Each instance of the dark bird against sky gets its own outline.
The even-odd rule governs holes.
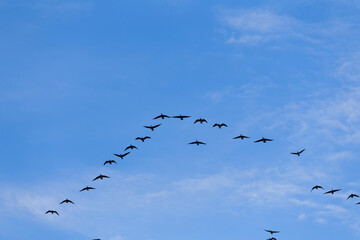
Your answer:
[[[133,150],[134,149],[138,149],[136,146],[130,145],[127,147],[126,147],[124,151],[128,150],[129,149]]]
[[[152,137],[146,136],[144,137],[138,137],[134,139],[137,140],[141,140],[143,143],[146,139],[150,139]]]
[[[80,190],[80,192],[85,191],[85,190],[88,191],[96,188],[91,187],[88,187],[88,186]]]
[[[270,234],[279,233],[281,231],[276,231],[263,229],[266,231],[270,233]]]
[[[93,181],[97,180],[98,179],[104,180],[102,179],[106,178],[111,178],[108,176],[104,175],[100,174],[100,175],[94,178]]]
[[[161,125],[162,124],[158,124],[153,126],[152,125],[148,126],[143,126],[146,128],[151,129],[151,131],[155,131],[153,130]]]
[[[300,156],[301,153],[305,151],[305,149],[300,150],[302,151],[294,152],[290,153],[294,155]]]
[[[198,122],[201,124],[205,122],[207,123],[207,120],[202,118],[198,118],[200,119],[196,119],[194,122],[194,124]]]
[[[334,189],[331,190],[324,193],[325,194],[330,194],[328,193],[334,194],[336,192],[341,190],[342,189],[338,189],[332,190]]]
[[[187,144],[196,144],[198,147],[200,144],[205,145],[207,144],[205,143],[197,140],[189,143]]]
[[[57,211],[53,210],[49,210],[44,214],[52,213],[50,214],[55,214],[59,215]]]
[[[228,127],[225,123],[221,123],[221,124],[216,123],[212,126],[214,127],[218,127],[220,129],[223,127]]]
[[[313,187],[312,188],[311,190],[312,192],[315,188],[315,190],[319,189],[323,189],[324,188],[318,185],[317,185]]]
[[[113,163],[117,164],[118,163],[114,160],[108,160],[106,161],[105,161],[103,165],[110,164],[111,165]]]
[[[190,116],[188,116],[184,115],[184,116],[180,114],[181,115],[173,116],[173,118],[177,118],[181,120],[184,120],[184,118],[190,118]]]
[[[349,198],[360,197],[356,194],[350,194],[347,199],[348,200]]]
[[[60,204],[66,203],[70,203],[74,204],[74,202],[70,201],[72,200],[67,199],[63,200]]]
[[[261,139],[254,141],[256,143],[261,142],[266,143],[268,141],[273,141],[273,139],[269,139],[262,137]]]
[[[159,115],[152,119],[154,119],[154,120],[159,118],[163,119],[166,118],[170,118],[170,117],[161,113],[160,115]]]
[[[116,156],[121,158],[122,159],[131,152],[127,152],[123,154],[113,154]]]
[[[232,139],[239,139],[239,138],[243,140],[245,138],[251,138],[247,136],[245,136],[241,134],[241,135],[235,137]]]

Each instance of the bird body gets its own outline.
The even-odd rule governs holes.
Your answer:
[[[154,126],[150,125],[151,126],[143,126],[146,128],[151,129],[151,131],[155,131],[153,130],[161,125],[162,124],[158,124]]]
[[[80,192],[85,191],[85,190],[88,191],[92,189],[96,189],[92,187],[88,187],[88,186],[80,190]]]
[[[188,143],[189,144],[196,144],[198,147],[200,144],[205,145],[206,145],[206,143],[196,140],[196,141]]]
[[[305,149],[302,150],[297,152],[292,152],[291,154],[295,155],[300,156],[301,153],[305,151]]]
[[[113,154],[116,156],[121,158],[122,159],[131,152],[127,152],[123,154]],[[105,165],[105,164],[104,163],[104,165]]]
[[[72,200],[67,199],[63,200],[60,204],[66,203],[70,203],[74,204],[74,202],[70,201]]]
[[[254,141],[256,143],[261,142],[266,143],[268,141],[273,141],[273,139],[269,139],[262,137],[261,139]]]
[[[207,123],[207,120],[206,119],[198,118],[200,119],[196,119],[194,122],[194,124],[198,122],[201,124],[205,122]]]
[[[221,123],[221,124],[216,123],[212,126],[215,127],[217,126],[220,130],[222,127],[228,127],[225,123]]]
[[[184,120],[184,118],[190,118],[190,116],[183,115],[179,114],[181,115],[174,116],[171,118],[179,118],[180,120]]]
[[[141,140],[143,143],[146,139],[150,139],[152,137],[146,136],[144,137],[138,137],[134,139],[137,140]]]
[[[55,214],[59,215],[57,211],[53,210],[49,210],[44,214],[52,213],[50,214]]]
[[[245,136],[241,134],[241,135],[235,137],[232,139],[239,139],[239,138],[243,140],[245,138],[251,138],[247,136]]]
[[[96,179],[101,179],[101,180],[105,178],[111,178],[105,175],[100,174],[100,175],[94,178],[93,181],[98,180]]]

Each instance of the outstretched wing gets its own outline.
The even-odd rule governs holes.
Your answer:
[[[256,143],[263,141],[263,139],[258,139],[260,140],[253,141]]]
[[[156,128],[160,126],[162,124],[158,124],[154,126],[151,128]]]
[[[223,123],[219,126],[223,126],[228,127],[226,124]]]
[[[300,154],[306,150],[304,149],[299,152]]]

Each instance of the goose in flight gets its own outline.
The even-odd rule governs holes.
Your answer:
[[[338,189],[332,190],[334,189],[331,190],[324,193],[325,194],[330,194],[328,193],[334,194],[336,192],[341,190],[342,189]]]
[[[251,137],[245,136],[241,134],[241,135],[235,137],[232,139],[239,139],[239,137],[242,141],[244,138],[249,138]]]
[[[184,116],[180,114],[181,115],[174,116],[171,118],[179,118],[180,120],[184,120],[184,118],[190,118],[190,116],[188,116],[184,115]]]
[[[262,137],[261,139],[254,141],[256,143],[261,142],[266,143],[268,141],[273,141],[273,139],[269,139]]]
[[[121,158],[122,159],[131,152],[127,152],[123,154],[113,154],[116,156]],[[105,164],[104,163],[104,165],[105,165]]]
[[[133,150],[134,149],[138,149],[136,146],[130,145],[127,147],[126,147],[124,151],[128,150],[129,149]]]
[[[114,160],[108,160],[106,161],[105,161],[103,165],[110,164],[111,165],[113,163],[117,164],[118,163]]]
[[[311,191],[313,191],[315,189],[316,190],[321,188],[322,189],[324,188],[318,185],[317,185],[313,187],[312,187]]]
[[[300,156],[301,153],[305,151],[305,149],[300,150],[302,151],[295,152],[291,152],[291,154],[295,155]]]
[[[189,144],[196,144],[198,147],[200,144],[205,145],[206,145],[206,143],[196,140],[196,141],[188,143]]]
[[[80,190],[80,192],[85,191],[85,190],[88,191],[92,189],[96,189],[92,187],[88,187],[88,186]]]
[[[137,140],[141,140],[143,143],[146,139],[150,139],[152,137],[146,136],[144,137],[138,137],[134,139]]]
[[[194,124],[198,122],[201,124],[205,122],[208,123],[206,119],[198,118],[200,119],[196,119],[194,122]]]
[[[217,126],[220,130],[223,126],[225,127],[229,127],[224,123],[222,123],[220,124],[216,123],[212,126],[215,127]]]
[[[276,231],[263,229],[266,231],[270,233],[270,234],[279,233],[281,231]]]
[[[74,202],[70,201],[72,200],[67,199],[63,200],[60,204],[66,203],[70,203],[74,204]]]
[[[151,131],[155,131],[153,130],[161,125],[162,124],[158,124],[154,126],[150,125],[151,126],[143,126],[146,128],[151,129]]]
[[[170,118],[170,117],[161,113],[160,115],[159,115],[152,119],[154,119],[154,120],[159,118],[163,119],[166,118]]]
[[[360,197],[358,195],[354,194],[350,194],[347,199],[348,200],[349,198]]]
[[[59,215],[57,211],[53,210],[49,210],[44,214],[52,213],[50,214],[55,214]]]
[[[100,174],[100,175],[94,178],[93,181],[97,180],[98,179],[104,180],[102,179],[106,178],[111,178],[105,175]]]

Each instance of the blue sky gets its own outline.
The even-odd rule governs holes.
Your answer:
[[[88,239],[119,240],[266,239],[270,237],[263,229],[281,230],[278,239],[360,239],[360,208],[355,205],[357,199],[345,200],[350,193],[360,193],[358,156],[360,139],[360,29],[359,20],[360,0],[275,1],[239,1],[141,0],[137,1],[53,0],[0,0],[0,110],[1,148],[2,164],[0,178],[0,239]],[[309,189],[317,183],[326,189],[339,188],[344,189],[332,197]],[[139,147],[123,160],[114,158],[112,153],[120,153],[130,143]],[[193,118],[182,121],[175,119],[151,120],[160,113],[171,115],[184,114]],[[257,144],[252,141],[262,137],[274,138],[274,142]],[[205,141],[208,145],[196,147],[186,144],[196,139]],[[91,182],[100,172],[111,177],[100,182]],[[214,122],[227,123],[229,127],[220,130],[211,127]],[[231,139],[241,133],[250,136],[250,140],[238,141]],[[210,124],[194,125],[193,121],[199,117],[206,118]],[[153,138],[144,143],[134,141],[135,137],[147,135]],[[163,124],[153,132],[141,126],[158,123]],[[76,205],[58,205],[65,197],[73,200]],[[118,165],[102,166],[107,159],[117,159]],[[50,209],[58,210],[60,217],[43,214]],[[301,158],[288,153],[306,148]],[[87,185],[97,188],[91,192],[78,192]]]

